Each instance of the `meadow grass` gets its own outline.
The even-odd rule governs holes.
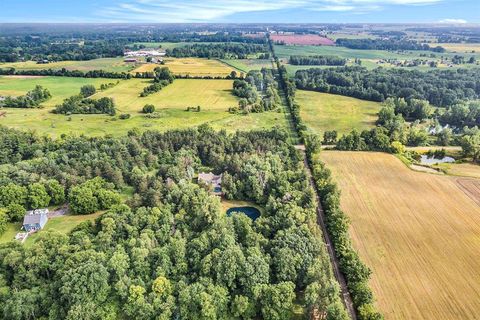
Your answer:
[[[139,96],[145,86],[151,84],[151,80],[139,79],[121,80],[116,86],[96,94],[92,98],[112,97],[117,105],[117,114],[127,113],[131,115],[131,119],[123,120],[106,115],[88,115],[82,114],[69,116],[56,114],[51,112],[55,105],[61,103],[63,99],[78,93],[80,88],[83,84],[94,83],[97,87],[102,83],[107,83],[110,79],[93,79],[58,77],[31,78],[25,79],[0,77],[0,94],[23,94],[27,91],[32,89],[37,82],[50,89],[53,97],[43,104],[44,108],[34,109],[25,109],[5,108],[1,110],[6,113],[6,117],[0,117],[0,125],[25,130],[32,130],[58,138],[62,134],[85,134],[91,136],[101,136],[108,134],[115,136],[120,136],[135,128],[144,131],[153,129],[162,131],[191,128],[207,123],[215,129],[224,129],[230,132],[253,129],[270,128],[275,126],[286,127],[286,121],[283,113],[271,112],[244,115],[228,113],[228,108],[238,105],[238,99],[232,95],[232,80],[208,80],[178,79],[172,84],[155,93],[143,98]],[[145,104],[152,104],[156,106],[159,118],[153,119],[148,118],[140,112]],[[185,111],[187,107],[196,107],[201,106],[201,112]]]
[[[82,70],[80,71],[103,70],[113,72],[127,72],[134,68],[133,66],[124,62],[122,57],[117,58],[104,58],[82,61],[63,61],[53,62],[46,64],[38,64],[34,61],[30,61],[10,63],[0,63],[0,68],[14,68],[18,70],[36,70],[51,69],[56,70],[64,68],[68,70]]]
[[[164,58],[164,65],[149,63],[141,65],[132,71],[132,73],[141,72],[151,72],[157,67],[168,67],[173,74],[184,76],[198,76],[203,77],[207,76],[216,77],[225,77],[233,71],[239,71],[234,68],[216,59],[192,58]]]
[[[118,80],[110,79],[88,78],[58,77],[41,77],[19,76],[0,76],[0,96],[16,96],[23,95],[27,92],[33,89],[36,85],[40,85],[49,90],[53,97],[41,105],[45,107],[49,108],[61,103],[64,99],[76,94],[79,94],[80,89],[83,85],[92,84],[98,88],[99,88],[101,84],[114,83]],[[22,111],[31,111],[25,109]]]
[[[393,155],[383,153],[363,152],[322,151],[320,157],[332,171],[334,180],[338,182],[341,193],[341,207],[351,220],[350,234],[355,248],[359,251],[360,257],[372,270],[371,286],[378,306],[387,319],[474,319],[478,316],[480,284],[480,207],[458,184],[459,178],[412,171]]]
[[[380,104],[376,102],[366,101],[349,97],[311,91],[296,90],[296,101],[300,106],[300,111],[302,119],[310,130],[322,136],[324,131],[335,130],[340,134],[347,133],[353,129],[362,130],[373,127],[377,118],[377,114],[380,108]]]
[[[263,68],[267,68],[271,69],[273,66],[272,67],[272,62],[270,60],[258,59],[223,59],[220,61],[222,61],[228,65],[245,73],[247,73],[252,70],[260,70]]]

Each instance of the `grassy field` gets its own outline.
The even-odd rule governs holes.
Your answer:
[[[327,163],[342,192],[341,206],[351,219],[351,234],[355,248],[359,251],[361,257],[373,271],[371,283],[378,305],[387,320],[396,319],[477,319],[480,306],[480,206],[458,186],[459,178],[421,173],[412,171],[392,155],[380,153],[323,151],[320,158]]]
[[[225,129],[229,131],[269,128],[275,126],[286,126],[284,113],[268,112],[259,114],[235,115],[227,112],[228,108],[238,104],[238,99],[231,94],[232,80],[190,80],[178,79],[171,85],[158,92],[143,98],[138,96],[144,87],[150,84],[149,80],[138,79],[122,80],[114,87],[102,92],[95,94],[94,99],[106,96],[114,99],[117,105],[118,113],[131,113],[131,118],[127,120],[120,120],[116,117],[111,117],[107,115],[79,115],[65,116],[51,113],[52,108],[65,98],[78,93],[80,88],[83,84],[94,83],[97,87],[102,83],[108,83],[109,79],[92,79],[59,77],[31,78],[25,79],[0,77],[0,95],[23,94],[34,87],[36,83],[41,84],[50,89],[53,97],[44,104],[45,108],[37,109],[21,109],[5,108],[6,116],[0,118],[0,124],[19,129],[37,130],[37,132],[57,137],[64,133],[86,134],[92,136],[100,136],[105,134],[122,135],[135,127],[142,131],[153,129],[164,131],[172,129],[183,129],[207,123],[216,129]],[[149,119],[140,113],[143,106],[148,103],[155,104],[160,118]],[[186,107],[195,107],[201,105],[201,112],[185,112]]]
[[[34,61],[30,61],[10,63],[4,63],[0,64],[0,68],[14,68],[18,70],[31,70],[54,69],[60,69],[64,68],[68,70],[79,70],[84,71],[97,70],[101,69],[106,71],[117,72],[127,72],[131,70],[133,66],[123,61],[123,58],[103,58],[84,61],[65,61],[53,62],[46,64],[38,64]]]
[[[228,65],[232,66],[232,67],[245,73],[252,70],[260,70],[263,68],[272,68],[272,63],[270,60],[258,59],[225,59],[221,61]]]
[[[16,96],[22,95],[31,90],[37,85],[40,85],[49,90],[53,97],[43,104],[46,107],[52,107],[61,103],[66,98],[79,93],[82,86],[88,84],[93,84],[98,88],[102,84],[112,83],[118,81],[114,79],[82,78],[60,77],[43,77],[21,76],[0,76],[0,96],[5,96],[9,95]],[[23,112],[32,111],[24,109]]]
[[[215,59],[191,58],[164,58],[165,65],[153,64],[149,63],[141,65],[132,71],[133,73],[138,72],[142,72],[153,71],[157,67],[167,67],[176,75],[180,75],[184,76],[188,75],[193,76],[207,76],[218,77],[216,76],[224,77],[228,75],[233,71],[239,71],[234,68]]]
[[[317,133],[322,135],[324,131],[335,130],[340,134],[349,132],[354,128],[360,130],[367,129],[374,126],[380,106],[377,102],[366,101],[343,96],[317,92],[301,90],[296,90],[296,102],[301,106],[300,110],[301,116],[308,128]]]

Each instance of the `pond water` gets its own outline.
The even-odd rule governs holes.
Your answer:
[[[227,216],[230,216],[235,213],[242,213],[246,215],[254,221],[260,216],[260,212],[257,208],[253,207],[233,207],[227,210]]]
[[[455,162],[455,159],[447,156],[440,159],[432,157],[428,157],[427,155],[422,155],[421,158],[421,164],[430,165],[441,163],[451,163]]]

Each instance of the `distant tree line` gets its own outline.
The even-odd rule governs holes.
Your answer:
[[[0,75],[20,75],[43,76],[55,76],[72,77],[95,78],[101,78],[124,79],[128,79],[132,78],[132,74],[125,72],[113,72],[101,70],[82,71],[80,70],[68,70],[64,68],[60,69],[50,69],[18,70],[14,68],[8,68],[4,69],[0,68]]]
[[[268,48],[265,44],[245,43],[213,43],[211,44],[193,44],[166,50],[166,54],[171,57],[181,58],[188,57],[212,58],[223,59],[227,58],[238,59],[246,59],[251,55],[268,52]]]
[[[48,89],[44,88],[38,84],[33,90],[29,91],[24,95],[16,97],[7,96],[2,100],[0,100],[0,107],[21,108],[38,108],[42,102],[44,102],[51,98],[51,95]]]
[[[293,55],[295,56],[290,56],[289,60],[289,64],[294,65],[323,65],[338,66],[342,66],[346,64],[346,59],[336,56],[323,56],[319,55],[315,56],[299,56]]]
[[[336,45],[346,47],[351,49],[370,50],[418,50],[438,52],[445,52],[445,50],[442,46],[431,47],[427,44],[395,37],[387,39],[371,39],[367,38],[363,39],[354,39],[340,38],[336,40]]]
[[[123,56],[124,48],[127,43],[124,39],[113,38],[107,39],[85,40],[84,41],[78,40],[73,42],[67,37],[58,38],[46,35],[38,36],[27,35],[29,36],[8,36],[0,37],[0,62],[14,62],[28,60],[42,61],[43,60],[54,61],[77,60],[89,60],[106,57],[112,57]]]
[[[396,97],[408,99],[419,99],[428,100],[432,105],[444,107],[456,104],[463,100],[472,100],[480,97],[480,75],[475,69],[441,70],[434,70],[428,72],[379,68],[372,70],[360,67],[340,67],[338,68],[299,70],[295,75],[296,88],[344,95],[372,101],[383,101],[389,97]]]

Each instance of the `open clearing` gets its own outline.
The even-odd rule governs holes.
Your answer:
[[[10,63],[4,63],[0,64],[0,68],[14,68],[18,70],[36,70],[51,69],[55,70],[64,68],[68,70],[82,70],[80,71],[103,70],[113,72],[127,72],[131,70],[133,66],[123,61],[123,58],[100,58],[86,61],[65,61],[51,62],[47,64],[38,64],[34,61],[30,61]]]
[[[222,59],[221,61],[230,66],[242,72],[246,73],[252,70],[260,70],[263,68],[268,68],[270,69],[274,66],[272,66],[272,62],[270,60],[260,59]]]
[[[102,84],[112,83],[118,81],[115,79],[85,78],[59,77],[45,77],[17,76],[13,77],[5,76],[0,76],[0,96],[5,96],[9,95],[16,96],[22,95],[31,90],[37,85],[40,85],[48,89],[52,95],[52,97],[42,105],[49,108],[61,103],[66,98],[79,93],[82,86],[88,84],[93,84],[98,88]],[[23,109],[23,112],[31,110]]]
[[[353,129],[361,130],[373,127],[377,118],[377,114],[380,108],[380,104],[376,102],[366,101],[349,97],[319,92],[300,90],[296,90],[296,102],[301,106],[300,110],[301,116],[308,128],[322,136],[324,131],[335,130],[340,134],[349,132]]]
[[[100,136],[106,134],[117,136],[123,135],[131,129],[137,128],[141,131],[153,129],[164,131],[174,129],[183,129],[198,126],[205,123],[209,124],[215,129],[225,129],[229,132],[254,129],[269,128],[276,126],[286,127],[285,113],[269,112],[245,115],[229,114],[228,108],[238,105],[238,99],[232,95],[232,80],[207,80],[179,79],[159,92],[155,93],[143,98],[139,97],[140,92],[151,83],[149,80],[139,79],[122,80],[115,86],[93,96],[94,98],[111,97],[116,101],[118,114],[125,113],[131,114],[131,119],[123,120],[106,115],[75,115],[69,116],[53,114],[51,110],[64,99],[79,92],[81,85],[92,83],[98,88],[101,84],[117,80],[56,77],[51,77],[19,79],[0,77],[0,95],[21,95],[34,88],[37,83],[49,88],[53,97],[43,104],[44,108],[36,109],[25,109],[5,108],[1,110],[7,113],[5,117],[0,117],[0,124],[17,129],[32,130],[58,138],[63,133],[85,134],[91,136]],[[145,104],[155,104],[159,118],[151,119],[145,117],[141,110]],[[186,107],[195,107],[200,105],[201,112],[185,112]]]
[[[455,177],[443,176],[415,172],[408,169],[402,162],[392,155],[380,153],[323,151],[321,158],[331,170],[342,192],[341,207],[351,219],[351,234],[355,248],[359,251],[361,257],[373,271],[371,283],[379,307],[387,319],[477,319],[480,306],[480,206],[460,188]]]
[[[197,76],[204,77],[208,76],[215,77],[225,77],[233,71],[239,71],[234,68],[215,59],[191,58],[164,58],[164,65],[154,64],[150,63],[144,64],[133,70],[132,73],[153,71],[157,67],[168,67],[173,74],[184,76]]]

